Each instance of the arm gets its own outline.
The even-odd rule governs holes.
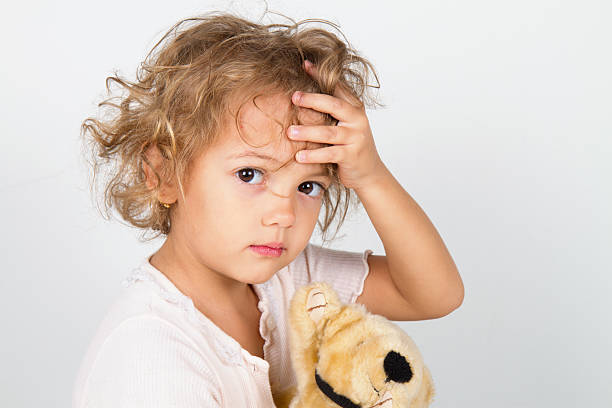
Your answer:
[[[296,154],[296,161],[306,163],[337,163],[339,176],[343,185],[353,189],[359,197],[384,245],[386,256],[369,256],[370,273],[365,280],[363,293],[356,299],[374,313],[381,314],[393,320],[419,320],[440,317],[449,313],[460,305],[463,299],[464,287],[456,267],[440,236],[424,212],[392,175],[379,157],[364,107],[351,93],[339,85],[332,95],[296,92],[291,96],[294,104],[330,114],[339,121],[336,126],[291,126],[288,130],[288,137],[294,140],[305,140],[332,145],[328,147],[301,151]],[[318,75],[316,66],[305,62],[305,70],[315,79]]]
[[[458,307],[462,303],[464,292],[463,283],[456,267],[444,243],[429,219],[420,207],[402,187],[384,165],[377,178],[368,185],[355,189],[384,245],[386,256],[369,255],[368,261],[370,272],[365,282],[362,295],[356,301],[363,304],[373,313],[381,314],[393,320],[421,320],[442,317]]]

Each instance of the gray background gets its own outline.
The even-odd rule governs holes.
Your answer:
[[[307,3],[269,1],[271,8],[296,18],[319,17],[338,22],[354,47],[376,64],[382,85],[380,96],[387,108],[368,112],[378,150],[389,169],[428,214],[449,248],[465,282],[465,300],[459,309],[442,319],[400,323],[421,349],[438,389],[434,407],[612,407],[610,310],[612,226],[611,152],[612,73],[610,3],[605,1],[450,1],[392,2],[311,0]],[[162,243],[138,243],[138,232],[116,221],[104,221],[93,205],[87,186],[87,167],[80,157],[79,126],[104,96],[104,79],[115,69],[132,79],[139,62],[164,31],[178,20],[213,8],[230,9],[254,18],[263,10],[263,2],[150,1],[145,2],[106,0],[102,2],[15,2],[2,13],[1,107],[0,213],[3,217],[2,258],[0,405],[8,407],[68,407],[75,374],[91,337],[130,269]],[[382,254],[383,248],[365,213],[353,213],[333,248]]]

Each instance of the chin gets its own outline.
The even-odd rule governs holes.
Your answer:
[[[277,269],[271,270],[266,268],[256,272],[260,273],[253,273],[253,270],[250,271],[250,274],[245,274],[245,279],[242,281],[249,284],[260,284],[266,282],[272,278],[282,267]]]
[[[274,275],[276,272],[275,270],[275,273],[267,276],[255,277],[257,278],[250,279],[248,283],[251,284],[259,284],[264,283],[271,279]]]

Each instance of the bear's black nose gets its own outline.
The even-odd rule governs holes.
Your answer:
[[[387,376],[386,382],[392,381],[400,383],[404,383],[410,381],[413,375],[413,373],[409,363],[407,361],[404,356],[394,351],[390,351],[386,356],[383,363],[385,372]]]

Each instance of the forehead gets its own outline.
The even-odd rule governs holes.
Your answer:
[[[322,125],[326,123],[324,114],[307,108],[295,107],[292,103],[289,95],[277,93],[260,95],[246,100],[233,101],[226,116],[220,133],[219,144],[223,145],[223,149],[232,156],[249,151],[270,157],[272,163],[280,165],[291,161],[298,150],[311,149],[327,146],[326,144],[301,141],[293,141],[287,138],[286,133],[287,127],[293,124],[314,125]]]

